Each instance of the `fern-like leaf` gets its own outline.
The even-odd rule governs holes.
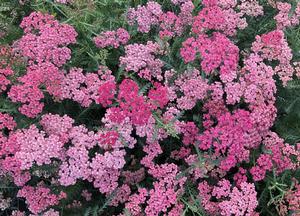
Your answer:
[[[289,82],[288,81],[287,88],[288,89],[300,89],[300,80],[293,80]]]

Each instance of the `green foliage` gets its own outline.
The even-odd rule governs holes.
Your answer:
[[[197,188],[195,188],[191,182],[187,182],[186,189],[186,194],[183,195],[180,199],[181,202],[185,204],[185,207],[182,216],[206,216],[205,211],[201,205],[201,201],[198,196],[198,193]]]
[[[26,15],[27,15],[30,10],[29,4],[26,3],[21,5],[19,0],[1,0],[0,3],[0,44],[9,44],[20,37],[21,37],[22,33],[21,29],[18,26],[22,18]]]
[[[296,78],[289,82],[286,87],[278,86],[277,106],[278,110],[278,115],[277,120],[275,125],[275,129],[279,134],[282,137],[288,142],[292,144],[296,143],[300,141],[300,80]],[[300,27],[298,26],[293,28],[286,30],[285,34],[287,38],[289,45],[292,49],[295,62],[300,60]]]

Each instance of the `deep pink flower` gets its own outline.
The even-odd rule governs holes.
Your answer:
[[[97,102],[101,104],[104,107],[106,107],[112,104],[112,99],[113,101],[116,91],[116,85],[113,81],[109,81],[107,82],[106,82],[99,87],[98,92],[99,97]]]
[[[167,88],[159,83],[155,82],[157,83],[154,83],[154,89],[151,89],[148,94],[148,98],[149,98],[154,107],[158,107],[163,108],[169,101],[168,95],[168,91]]]

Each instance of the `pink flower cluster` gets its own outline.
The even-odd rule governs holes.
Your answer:
[[[129,79],[124,79],[119,87],[118,97],[117,100],[119,104],[119,107],[113,107],[109,109],[114,112],[108,117],[112,122],[119,123],[124,122],[125,118],[129,118],[132,124],[136,126],[146,124],[151,114],[151,108],[150,104],[145,101],[144,97],[139,95],[139,87],[134,81]]]
[[[235,35],[237,29],[243,29],[247,27],[247,23],[245,18],[243,18],[243,13],[238,13],[233,9],[236,5],[236,1],[229,1],[229,5],[227,1],[205,0],[207,1],[203,1],[204,8],[201,10],[195,18],[193,25],[193,33],[199,34],[208,30],[216,30],[221,31],[230,36]]]
[[[19,146],[18,147],[18,152],[15,153],[15,159],[21,162],[20,168],[23,170],[30,169],[35,163],[39,166],[46,164],[51,164],[51,158],[60,158],[63,145],[63,143],[59,141],[59,137],[54,135],[50,135],[49,137],[45,137],[45,133],[40,131],[32,124],[29,129],[26,129],[17,133],[16,136],[17,137],[15,145]]]
[[[218,123],[215,128],[213,126],[210,130],[206,130],[203,134],[198,136],[199,144],[199,148],[203,150],[208,150],[213,146],[216,157],[221,158],[227,151],[227,157],[220,162],[220,168],[225,171],[228,171],[238,163],[249,160],[250,149],[255,148],[260,144],[260,137],[251,120],[249,112],[242,110],[238,110],[233,114],[228,113],[221,115],[223,116],[218,117]]]
[[[19,102],[23,105],[19,109],[19,111],[29,117],[33,117],[42,112],[44,104],[40,101],[45,97],[41,89],[44,85],[48,93],[58,100],[71,99],[81,104],[82,106],[87,107],[98,98],[98,89],[102,82],[110,80],[114,80],[110,70],[103,67],[99,69],[98,73],[84,73],[82,69],[78,68],[72,68],[67,73],[60,68],[71,58],[71,50],[66,46],[72,43],[75,43],[77,34],[71,26],[65,24],[61,24],[51,16],[43,14],[39,12],[34,12],[29,16],[24,18],[20,26],[24,29],[25,34],[20,40],[15,43],[15,50],[20,52],[21,55],[28,60],[28,64],[26,74],[18,78],[19,83],[12,86],[8,93],[8,95],[13,102]],[[119,36],[119,43],[125,43],[129,35],[120,28],[117,32]],[[6,70],[6,75],[11,75],[10,71]]]
[[[161,48],[159,44],[154,42],[148,41],[146,45],[142,44],[132,44],[125,46],[125,51],[126,55],[121,57],[120,58],[120,62],[121,66],[124,66],[126,71],[128,72],[133,71],[137,73],[141,77],[150,80],[154,78],[159,79],[157,80],[162,80],[162,74],[161,76],[162,71],[161,68],[163,67],[163,63],[158,57],[157,59],[155,55],[157,55],[161,52]]]
[[[6,69],[0,69],[0,92],[5,91],[7,90],[7,86],[11,83],[9,79],[6,78],[9,76],[14,74],[12,73],[14,73],[12,69],[8,68],[4,68]]]
[[[219,73],[221,78],[223,82],[230,82],[237,77],[236,72],[237,74],[238,54],[239,50],[225,35],[215,32],[211,38],[204,34],[199,35],[198,38],[189,38],[183,43],[183,47],[181,48],[180,53],[186,63],[190,62],[195,60],[198,52],[201,56],[201,66],[204,72],[209,74],[214,72],[218,68],[220,68]]]
[[[5,128],[10,129],[8,130],[12,130],[17,126],[15,121],[14,121],[13,117],[9,115],[4,113],[0,113],[0,130],[1,130]]]
[[[163,108],[168,104],[169,100],[168,90],[167,87],[164,86],[157,82],[155,83],[154,84],[154,88],[150,89],[148,95],[148,97],[154,109],[157,109],[158,107],[162,109]]]
[[[275,132],[270,132],[263,141],[264,146],[266,150],[270,152],[269,154],[261,154],[257,161],[257,165],[251,168],[250,172],[253,176],[254,181],[258,181],[263,180],[267,171],[276,170],[277,173],[280,173],[287,169],[293,170],[300,166],[299,164],[294,162],[291,158],[300,158],[300,153],[298,148],[294,146],[284,143],[283,139],[281,139]]]
[[[1,45],[0,46],[0,93],[7,91],[10,88],[8,88],[12,83],[12,78],[14,74],[13,68],[22,64],[22,59],[18,57],[20,56],[15,55],[11,46]]]
[[[59,117],[61,116],[49,114],[42,117],[41,124],[46,132],[53,136],[57,136],[65,143],[71,142],[73,145],[66,150],[64,158],[56,157],[62,160],[62,163],[59,169],[60,178],[59,179],[60,184],[66,186],[75,184],[80,179],[84,179],[93,182],[95,188],[99,188],[99,192],[111,194],[117,187],[118,185],[117,181],[120,175],[120,169],[124,167],[125,162],[124,158],[125,154],[124,150],[116,148],[112,151],[108,151],[103,154],[98,154],[94,157],[90,158],[88,150],[96,146],[98,141],[101,136],[91,131],[89,131],[83,126],[73,126],[74,120],[67,116]],[[107,143],[106,139],[104,143]],[[102,144],[99,144],[102,148]]]
[[[261,57],[269,61],[278,61],[279,63],[275,68],[275,74],[276,72],[285,86],[290,79],[291,80],[294,72],[294,68],[291,64],[292,57],[293,57],[291,48],[289,47],[287,42],[284,37],[284,32],[280,30],[276,30],[271,32],[270,32],[261,36],[256,36],[256,41],[252,45],[252,50],[256,53],[260,53]]]
[[[161,15],[160,18],[161,25],[159,26],[163,29],[159,32],[161,38],[170,37],[170,38],[175,36],[175,34],[181,35],[183,30],[183,26],[181,22],[181,20],[175,13],[171,12],[168,12]]]
[[[255,17],[259,16],[264,14],[263,8],[264,7],[258,4],[260,3],[256,0],[241,0],[239,5],[237,5],[237,7],[240,11],[242,14]]]
[[[160,146],[156,143],[149,144],[144,150],[148,155],[144,158],[142,163],[149,168],[149,172],[156,180],[153,184],[154,188],[148,191],[146,188],[140,188],[137,193],[132,194],[125,205],[126,209],[133,215],[138,215],[142,213],[141,204],[146,203],[147,205],[145,211],[146,215],[157,215],[161,213],[166,213],[168,212],[172,215],[180,215],[183,210],[183,205],[178,202],[176,197],[183,192],[183,186],[186,180],[186,177],[179,178],[177,177],[178,173],[178,167],[174,164],[169,164],[155,165],[152,160],[161,153]],[[167,210],[171,208],[171,210]]]
[[[84,73],[82,68],[71,68],[69,72],[62,78],[60,86],[60,92],[58,96],[58,99],[62,100],[66,99],[70,99],[79,103],[84,107],[89,107],[92,102],[96,102],[99,97],[99,87],[105,82],[113,82],[115,77],[111,75],[111,71],[104,67],[99,69],[98,73]]]
[[[16,61],[16,59],[11,59],[13,58],[11,55],[11,49],[8,49],[10,48],[4,46],[0,46],[0,93],[7,90],[7,86],[12,83],[11,82],[9,79],[9,76],[13,75],[14,73],[11,67],[11,65],[12,61]]]
[[[41,12],[33,12],[27,17],[25,17],[20,25],[20,27],[24,29],[25,34],[16,44],[16,49],[18,49],[24,57],[27,57],[30,64],[37,64],[45,62],[50,62],[58,66],[61,66],[66,63],[66,61],[70,59],[71,50],[65,46],[69,45],[67,44],[75,43],[77,34],[74,29],[71,25],[61,24],[50,15],[39,13]]]
[[[172,215],[179,215],[183,212],[182,205],[178,203],[177,198],[183,191],[183,186],[186,180],[185,177],[181,178],[177,178],[178,171],[178,167],[174,164],[164,164],[160,166],[157,165],[148,171],[158,180],[153,183],[154,188],[149,191],[149,199],[146,201],[147,205],[144,212],[148,215],[157,215],[161,213],[167,213],[170,208],[169,213]]]
[[[169,11],[165,13],[162,11],[161,6],[157,3],[153,1],[149,1],[145,6],[139,6],[136,9],[132,8],[128,9],[127,16],[128,24],[131,25],[137,24],[139,32],[148,33],[153,25],[159,26],[160,30],[159,34],[161,38],[171,38],[177,35],[181,35],[186,27],[192,24],[193,18],[192,14],[194,6],[191,0],[183,0],[181,1],[174,1],[173,4],[180,4],[180,11],[178,15],[173,12]]]
[[[29,186],[25,186],[20,190],[19,191],[17,196],[20,197],[26,198],[26,201],[29,207],[29,209],[32,213],[37,214],[42,212],[48,208],[49,206],[53,206],[58,204],[60,199],[65,198],[65,194],[63,193],[62,193],[58,195],[52,194],[50,189],[43,186],[39,186],[36,188]],[[49,211],[44,215],[49,215],[51,211],[49,213]]]
[[[189,0],[171,0],[172,3],[176,5],[185,3],[191,1]]]
[[[278,8],[279,12],[274,18],[276,21],[278,30],[279,29],[284,29],[289,27],[298,25],[299,24],[300,14],[300,3],[298,2],[297,6],[295,10],[296,11],[292,11],[292,16],[291,13],[292,6],[290,3],[284,2],[279,2],[276,4],[277,10]]]
[[[205,181],[201,182],[198,187],[200,194],[201,203],[208,212],[213,215],[220,213],[220,215],[228,216],[231,215],[243,216],[245,215],[250,216],[255,215],[255,210],[258,204],[256,197],[257,193],[256,193],[254,185],[246,182],[242,182],[240,187],[235,187],[231,188],[230,182],[227,180],[223,180],[219,182],[217,186],[211,186]],[[212,197],[216,197],[217,201],[211,201]]]
[[[295,214],[299,213],[300,211],[300,185],[298,184],[297,183],[293,189],[288,191],[285,198],[287,200],[288,204],[288,210],[295,212]]]
[[[169,11],[165,13],[161,14],[160,19],[159,17],[160,25],[160,30],[159,34],[162,39],[166,38],[171,38],[177,35],[180,36],[186,28],[188,26],[192,24],[193,18],[192,14],[194,7],[193,3],[189,0],[190,1],[184,1],[180,6],[180,12],[177,16],[175,13]]]
[[[187,110],[191,109],[196,105],[197,101],[202,100],[207,96],[207,93],[209,89],[209,85],[208,85],[206,80],[201,77],[200,72],[196,69],[191,70],[193,71],[187,71],[178,78],[175,82],[175,84],[179,91],[183,93],[183,96],[179,97],[178,98],[176,102],[177,102],[178,109]]]
[[[234,187],[229,195],[229,200],[223,201],[219,204],[219,205],[221,209],[221,215],[229,215],[231,214],[239,216],[246,215],[248,216],[253,215],[254,211],[258,204],[256,197],[257,194],[255,190],[254,184],[250,184],[245,182],[241,184],[240,189],[236,187]]]
[[[116,189],[118,185],[118,181],[120,174],[120,169],[124,168],[125,162],[124,158],[125,154],[125,151],[121,150],[115,150],[111,153],[107,152],[106,151],[104,155],[98,154],[94,157],[90,165],[91,169],[91,178],[94,178],[93,183],[95,188],[99,188],[100,193],[111,193]]]
[[[63,76],[63,72],[59,68],[67,62],[71,57],[71,50],[66,46],[72,43],[75,43],[77,34],[74,29],[74,28],[66,24],[61,24],[50,15],[39,13],[41,12],[33,12],[27,17],[25,17],[20,25],[20,27],[24,29],[24,36],[14,44],[15,48],[15,51],[20,53],[25,60],[26,58],[28,66],[26,74],[18,78],[19,83],[13,85],[8,94],[9,98],[14,102],[19,102],[23,105],[19,109],[21,113],[29,117],[34,117],[42,111],[44,105],[40,100],[44,98],[43,91],[39,88],[43,85],[45,85],[48,92],[56,97],[59,91],[59,85]]]
[[[139,6],[135,9],[136,8],[130,8],[127,13],[128,25],[133,25],[137,24],[139,32],[148,33],[150,30],[152,25],[157,25],[159,22],[159,18],[160,16],[163,12],[160,5],[157,3],[153,1],[149,1],[145,6]]]
[[[94,38],[94,41],[97,47],[102,48],[108,47],[111,46],[115,48],[117,48],[121,45],[123,45],[127,44],[128,40],[130,39],[130,35],[129,34],[125,29],[121,28],[120,28],[115,31],[107,31],[102,33],[98,36]]]

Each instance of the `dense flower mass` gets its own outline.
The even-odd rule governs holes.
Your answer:
[[[278,112],[280,100],[291,100],[278,95],[279,90],[287,87],[296,89],[300,86],[290,86],[290,82],[300,75],[299,49],[292,48],[291,31],[299,32],[300,3],[248,0],[212,0],[194,1],[190,0],[146,1],[142,6],[128,0],[126,14],[109,18],[109,28],[99,33],[99,25],[106,24],[98,9],[112,3],[115,8],[126,3],[119,1],[80,1],[56,0],[28,6],[30,10],[44,4],[43,10],[34,10],[19,23],[21,33],[0,49],[0,211],[12,216],[39,215],[49,216],[70,215],[82,215],[157,216],[206,215],[217,216],[300,215],[300,152],[299,135],[281,137],[277,129],[276,117],[287,115],[298,101]],[[273,16],[272,24],[264,24],[266,13]],[[267,29],[252,30],[260,21]],[[123,19],[119,24],[115,26],[115,19]]]
[[[20,54],[27,62],[26,74],[17,78],[19,83],[14,84],[8,94],[13,102],[19,102],[23,105],[19,109],[21,113],[30,117],[34,117],[42,111],[44,105],[41,101],[44,97],[43,93],[40,88],[43,84],[51,95],[56,96],[60,90],[59,86],[63,77],[63,73],[60,68],[62,66],[71,58],[71,50],[66,46],[72,43],[75,43],[77,34],[73,27],[69,25],[60,23],[52,16],[47,14],[43,14],[39,12],[35,12],[24,18],[20,26],[24,31],[24,36],[15,42],[15,51],[20,53]]]

